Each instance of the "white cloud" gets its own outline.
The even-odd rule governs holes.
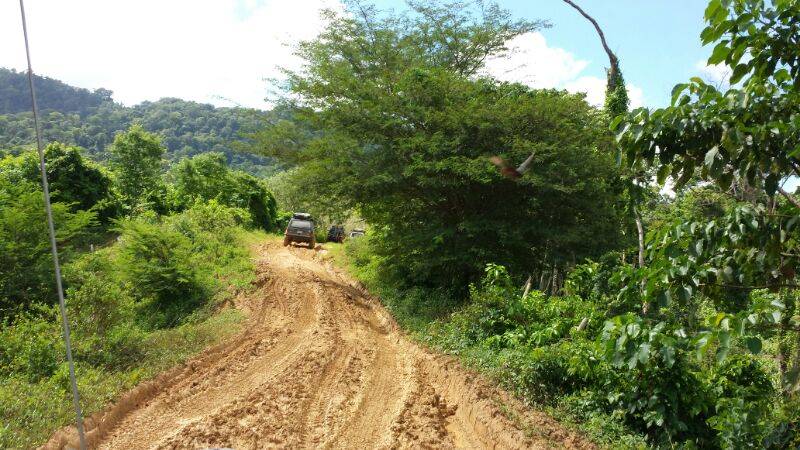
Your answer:
[[[606,79],[590,76],[583,76],[575,80],[565,83],[563,86],[567,91],[575,93],[582,92],[586,94],[586,99],[588,103],[596,106],[603,106],[605,101]],[[626,88],[630,102],[630,108],[636,108],[643,105],[643,93],[642,89],[630,83],[626,83]]]
[[[605,99],[606,79],[582,74],[590,63],[577,57],[565,49],[549,46],[544,36],[538,32],[531,32],[517,37],[509,42],[510,54],[505,57],[487,59],[485,73],[503,81],[518,82],[537,88],[556,88],[565,89],[571,92],[584,92],[587,96],[587,102],[596,106],[603,106]],[[633,108],[642,106],[644,101],[642,89],[627,82],[628,94]]]
[[[79,2],[58,0],[28,0],[26,4],[34,70],[38,73],[62,80],[70,84],[92,89],[102,87],[113,90],[116,100],[128,105],[169,96],[229,106],[231,101],[247,106],[266,108],[269,85],[264,79],[280,77],[279,66],[298,68],[301,63],[292,53],[292,44],[315,36],[324,25],[319,13],[325,7],[343,10],[340,0],[306,0],[289,2],[284,0],[141,0],[137,1],[85,0]],[[513,51],[505,58],[489,58],[485,72],[505,81],[521,82],[539,88],[562,88],[574,92],[587,92],[587,101],[598,106],[603,104],[605,80],[584,74],[590,63],[561,48],[549,46],[541,33],[534,32],[517,37],[509,43]],[[0,1],[0,66],[23,70],[26,65],[17,1]],[[628,84],[633,107],[642,104],[642,89]]]
[[[574,79],[588,66],[589,62],[577,58],[566,50],[548,46],[544,36],[538,32],[531,32],[516,37],[508,42],[509,54],[490,58],[486,62],[485,71],[489,74],[502,81],[523,83],[533,87],[546,88],[558,86],[566,80]]]
[[[598,106],[603,105],[605,100],[606,80],[592,76],[583,76],[575,80],[565,83],[563,87],[570,92],[584,92],[588,103]]]
[[[704,60],[696,62],[695,67],[700,73],[702,78],[708,83],[720,87],[728,86],[730,77],[732,73],[731,69],[725,64],[708,65]]]
[[[95,0],[72,2],[56,0],[27,0],[26,7],[34,71],[82,87],[112,89],[116,100],[129,104],[169,96],[230,106],[226,98],[243,105],[263,108],[269,105],[264,101],[268,87],[264,79],[280,76],[279,66],[298,67],[300,62],[292,53],[291,43],[314,37],[324,26],[319,14],[323,7],[343,9],[338,0],[310,0],[290,2],[279,0],[243,0],[227,1],[195,0],[141,0],[134,2]],[[26,65],[17,1],[2,1],[0,7],[0,65],[23,70]]]

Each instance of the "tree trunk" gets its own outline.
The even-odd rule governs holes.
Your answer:
[[[634,212],[637,229],[638,237],[638,264],[640,268],[644,268],[644,232],[641,217],[637,209],[635,209]]]
[[[638,237],[638,264],[639,268],[644,268],[644,231],[641,216],[637,208],[634,208],[634,213]],[[649,302],[645,301],[642,305],[642,314],[647,315],[649,311]],[[643,278],[640,284],[640,289],[643,293],[647,281]]]
[[[522,298],[525,298],[528,294],[530,290],[532,282],[532,275],[529,275],[525,284],[524,287],[523,291]]]

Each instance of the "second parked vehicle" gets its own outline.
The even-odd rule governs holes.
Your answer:
[[[329,229],[327,237],[327,242],[335,242],[340,243],[344,241],[345,235],[344,227],[339,225],[332,225]]]
[[[307,243],[309,248],[314,248],[316,244],[315,235],[315,228],[313,219],[311,215],[307,213],[294,213],[287,226],[283,243],[284,246],[288,246],[293,242],[298,242]]]

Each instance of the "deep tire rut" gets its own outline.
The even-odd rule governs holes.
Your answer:
[[[170,449],[227,447],[236,449],[305,448],[594,448],[592,444],[544,414],[527,410],[514,399],[449,358],[430,353],[407,339],[378,301],[365,293],[357,284],[318,258],[318,252],[271,243],[260,246],[257,289],[235,303],[250,316],[245,332],[132,390],[109,408],[87,421],[90,447],[105,449]],[[75,445],[74,429],[65,429],[53,436],[46,448],[66,448]]]

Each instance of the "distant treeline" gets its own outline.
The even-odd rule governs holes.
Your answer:
[[[46,143],[55,141],[82,146],[94,160],[106,160],[105,148],[113,141],[115,133],[128,129],[133,123],[140,123],[145,130],[158,134],[167,150],[166,157],[174,162],[184,157],[212,151],[224,153],[231,167],[266,176],[274,171],[274,165],[269,158],[234,152],[230,142],[242,140],[244,132],[251,131],[272,115],[279,116],[279,112],[265,112],[253,109],[235,107],[225,108],[167,97],[154,102],[144,102],[130,108],[112,101],[112,91],[102,88],[92,91],[71,86],[51,78],[35,76],[37,99],[43,116],[42,127]],[[0,68],[0,148],[17,152],[35,142],[26,73]]]

